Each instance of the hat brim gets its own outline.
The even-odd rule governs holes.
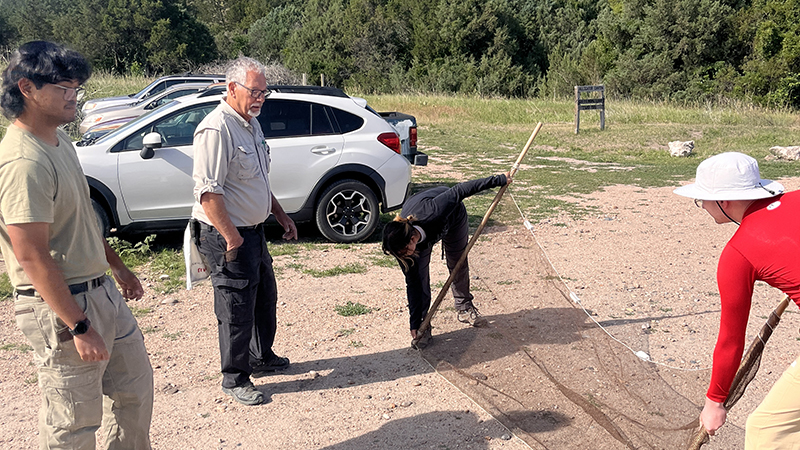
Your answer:
[[[780,183],[770,180],[760,179],[761,186],[752,188],[736,190],[720,190],[713,192],[707,190],[700,187],[695,183],[690,184],[676,188],[673,192],[678,195],[694,199],[705,200],[753,200],[773,197],[778,195],[784,193],[784,188]]]

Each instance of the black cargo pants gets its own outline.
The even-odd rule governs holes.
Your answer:
[[[272,348],[276,331],[277,288],[271,259],[261,225],[238,229],[244,240],[241,247],[227,252],[227,243],[218,231],[202,223],[200,229],[199,249],[209,263],[214,294],[214,309],[217,316],[221,362],[221,369],[223,376],[222,386],[229,389],[247,382],[252,371],[251,365],[268,360],[274,355]]]

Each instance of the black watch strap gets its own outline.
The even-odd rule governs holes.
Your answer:
[[[88,330],[91,323],[87,316],[87,318],[76,323],[73,329],[69,329],[69,332],[74,336],[85,334]]]

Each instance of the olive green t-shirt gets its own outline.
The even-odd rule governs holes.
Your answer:
[[[88,185],[71,141],[63,131],[58,130],[58,147],[46,144],[30,133],[13,124],[8,129],[0,145],[0,245],[12,285],[19,289],[31,288],[32,284],[15,257],[7,231],[7,225],[44,222],[50,224],[50,254],[58,265],[67,284],[83,282],[100,276],[108,269],[103,240],[91,203]]]

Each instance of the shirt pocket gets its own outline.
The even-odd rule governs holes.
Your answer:
[[[241,180],[251,179],[257,177],[259,173],[259,161],[255,149],[248,149],[242,146],[237,146],[237,147],[234,159],[234,167],[237,178]]]

